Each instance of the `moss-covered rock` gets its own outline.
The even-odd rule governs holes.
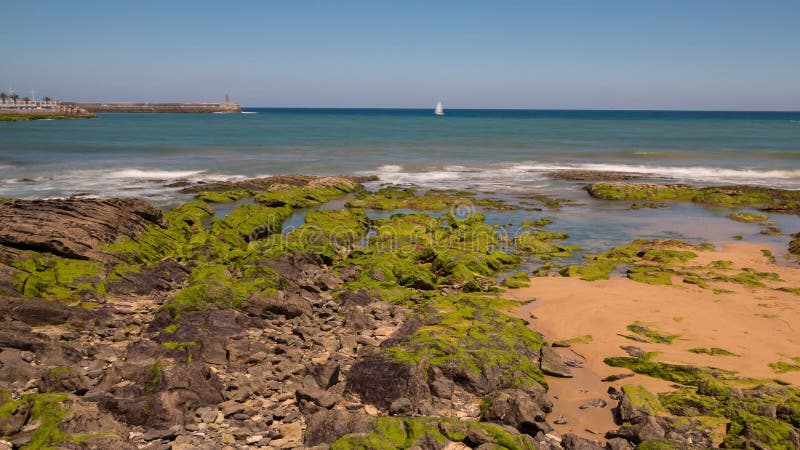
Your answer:
[[[707,354],[713,356],[739,356],[724,349],[716,347],[707,348],[703,347],[699,348],[692,348],[687,351],[697,354]]]
[[[552,241],[568,239],[568,235],[565,233],[540,230],[532,230],[519,233],[515,236],[514,242],[517,248],[524,254],[528,254],[547,257],[568,257],[579,247],[571,246],[567,246],[555,243]]]
[[[211,307],[223,308],[236,306],[252,295],[276,295],[283,282],[283,278],[273,270],[267,267],[258,265],[240,265],[202,264],[194,268],[188,280],[188,286],[177,293],[165,303],[164,307],[172,316],[177,317],[188,312],[201,310]]]
[[[421,314],[424,319],[423,325],[407,338],[386,350],[388,354],[398,360],[438,368],[463,382],[471,391],[484,394],[505,387],[535,388],[547,385],[538,364],[539,356],[544,340],[540,334],[529,329],[524,321],[511,318],[503,312],[518,305],[513,302],[476,294],[451,297],[434,297],[421,307]]]
[[[23,394],[19,400],[6,399],[0,406],[0,425],[4,419],[12,416],[15,412],[23,408],[27,411],[24,422],[34,431],[29,440],[21,449],[36,449],[55,448],[64,443],[73,442],[75,438],[61,429],[59,423],[70,411],[61,404],[69,398],[67,394],[44,393],[46,394]]]
[[[627,330],[645,338],[649,341],[655,343],[671,344],[676,339],[681,336],[676,334],[667,334],[655,329],[651,326],[637,321],[634,323],[627,326]]]
[[[400,417],[380,417],[375,421],[374,430],[368,433],[345,435],[331,444],[331,450],[381,449],[390,450],[416,448],[438,448],[448,442],[466,442],[471,435],[473,439],[480,437],[485,448],[491,448],[515,450],[535,450],[536,446],[531,438],[497,425],[488,423],[459,421],[458,419],[431,417],[404,418]]]
[[[710,244],[692,245],[680,240],[664,239],[656,239],[650,240],[636,239],[632,243],[616,247],[600,254],[588,254],[583,256],[588,260],[580,265],[569,266],[561,271],[562,276],[576,276],[588,281],[593,281],[601,279],[608,279],[612,271],[622,265],[637,265],[628,271],[628,277],[636,281],[644,282],[652,284],[671,284],[671,279],[674,268],[689,260],[697,257],[696,251],[714,249]]]
[[[365,193],[347,202],[347,207],[363,208],[381,210],[407,210],[430,211],[436,212],[450,209],[453,213],[463,217],[475,211],[479,208],[489,210],[511,210],[519,208],[503,201],[485,198],[478,198],[473,193],[445,190],[431,190],[421,193],[415,188],[385,187],[373,193]]]
[[[724,433],[724,446],[728,448],[796,448],[800,438],[800,389],[793,386],[776,383],[770,380],[761,380],[741,377],[732,372],[719,369],[657,362],[651,353],[640,358],[606,358],[605,363],[617,367],[625,367],[637,373],[651,376],[680,384],[684,386],[674,391],[658,394],[658,404],[675,417],[668,418],[671,424],[679,424],[681,419],[690,419],[696,422],[697,426],[709,429],[728,423]],[[652,398],[648,397],[648,403],[652,405]]]
[[[502,285],[509,288],[514,289],[522,288],[530,286],[530,278],[526,272],[519,272],[507,277],[503,280]]]
[[[228,203],[236,201],[256,195],[253,191],[244,189],[236,189],[222,192],[207,191],[203,191],[196,194],[196,198],[199,200],[210,203]]]
[[[228,243],[236,244],[244,242],[251,242],[280,231],[283,223],[291,214],[292,210],[288,207],[268,207],[257,204],[244,204],[238,206],[222,220],[213,221],[210,232]]]
[[[261,192],[254,197],[256,201],[270,207],[282,207],[287,206],[293,208],[306,208],[320,205],[330,200],[354,191],[358,188],[350,183],[343,182],[329,185],[305,186],[275,185],[269,190]]]
[[[101,276],[103,265],[95,261],[72,259],[33,252],[26,252],[26,257],[10,265],[21,271],[14,278],[14,286],[16,290],[27,296],[68,300],[80,298],[80,292],[89,291],[104,294],[107,287]]]
[[[729,218],[735,221],[747,223],[760,222],[767,220],[769,216],[765,214],[748,212],[736,212],[728,215]]]
[[[644,201],[658,201],[673,200],[686,201],[717,206],[736,208],[745,207],[754,207],[761,210],[795,214],[800,212],[800,191],[784,190],[753,186],[732,186],[697,188],[685,185],[667,185],[644,183],[633,183],[616,182],[612,183],[598,183],[587,186],[587,190],[592,197],[609,200]]]
[[[353,249],[367,231],[371,221],[366,216],[362,210],[354,209],[342,209],[340,210],[326,210],[310,211],[306,216],[305,223],[297,229],[285,234],[275,234],[259,244],[257,252],[265,257],[277,257],[288,254],[297,253],[306,253],[320,256],[328,265],[343,260],[349,257]]]

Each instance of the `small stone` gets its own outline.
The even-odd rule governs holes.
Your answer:
[[[395,329],[394,327],[380,327],[375,329],[373,333],[375,337],[383,338],[387,337],[394,333]]]
[[[225,417],[227,417],[241,412],[245,410],[245,406],[243,404],[233,401],[227,401],[220,404],[221,410]]]
[[[587,409],[590,407],[596,407],[603,408],[607,406],[607,402],[605,400],[598,398],[594,398],[596,399],[591,399],[583,403],[579,406],[579,409]]]
[[[378,409],[374,406],[372,405],[365,405],[364,408],[365,413],[366,413],[371,416],[377,416],[379,413]]]
[[[566,378],[570,378],[573,376],[569,367],[565,363],[559,354],[549,347],[542,347],[541,354],[540,367],[543,373],[547,375]]]
[[[621,346],[621,349],[625,351],[629,356],[636,358],[643,356],[645,352],[642,348],[635,346]]]
[[[296,443],[302,441],[302,429],[300,421],[291,423],[275,425],[275,427],[280,433],[282,438],[288,442],[294,442]]]
[[[257,443],[263,440],[265,438],[261,435],[254,435],[247,438],[246,439],[246,443],[248,444],[252,444]]]
[[[616,374],[610,375],[601,379],[602,382],[612,382],[620,380],[626,378],[632,377],[635,375],[632,373],[624,373],[622,374]]]
[[[201,407],[196,410],[196,414],[201,418],[202,422],[209,423],[215,421],[218,412],[216,408],[208,407]]]

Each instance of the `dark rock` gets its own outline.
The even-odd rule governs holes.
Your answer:
[[[603,382],[612,382],[631,377],[635,376],[634,375],[633,373],[625,373],[621,374],[616,374],[605,377],[600,380]]]
[[[625,351],[629,356],[637,358],[643,356],[645,353],[645,351],[639,347],[635,346],[622,346],[621,349]]]
[[[6,315],[32,326],[55,325],[65,324],[69,320],[71,323],[82,322],[88,318],[89,314],[87,311],[81,310],[67,306],[57,302],[38,298],[26,298],[9,302],[5,309]]]
[[[49,200],[17,200],[0,203],[0,244],[19,249],[46,252],[70,258],[106,261],[114,259],[110,255],[103,251],[102,247],[121,238],[134,238],[153,226],[166,226],[161,211],[145,201],[136,199],[87,199],[70,198]]]
[[[248,314],[265,318],[275,317],[277,315],[283,316],[288,319],[294,318],[303,315],[311,316],[312,312],[312,306],[310,302],[296,294],[283,292],[274,297],[252,296],[241,305],[240,309]]]
[[[488,406],[483,413],[483,419],[512,426],[521,432],[533,436],[540,432],[548,433],[553,429],[545,422],[546,412],[542,409],[543,403],[549,403],[542,394],[537,396],[529,392],[517,389],[508,389],[495,394],[489,400]]]
[[[579,406],[579,409],[587,409],[590,407],[594,407],[603,408],[607,406],[607,402],[605,400],[598,398],[594,399],[591,399],[583,403]]]
[[[339,382],[340,370],[340,365],[334,361],[329,361],[322,365],[313,365],[308,367],[308,371],[312,376],[318,385],[319,386],[324,389],[328,389]]]
[[[413,405],[418,405],[420,401],[430,397],[430,392],[425,379],[424,373],[421,369],[406,362],[397,361],[383,354],[377,353],[359,360],[355,363],[347,376],[346,390],[351,393],[357,394],[363,403],[371,403],[383,409],[388,409],[392,402],[399,398],[404,397],[409,399]]]
[[[411,415],[414,411],[413,405],[409,399],[402,397],[392,402],[389,408],[389,412],[393,415],[403,416],[407,416]]]
[[[375,420],[374,418],[363,413],[358,412],[340,411],[333,411],[323,410],[311,416],[307,419],[307,425],[304,442],[306,446],[313,446],[321,444],[328,444],[347,434],[368,432],[372,430]]]
[[[386,349],[401,343],[419,329],[423,324],[421,318],[415,316],[408,319],[392,334],[380,344],[381,348]]]
[[[343,304],[348,304],[348,301],[352,301],[356,304],[363,306],[376,300],[375,298],[371,296],[363,290],[356,291],[358,292],[348,291],[344,291],[339,297]],[[354,281],[358,278],[361,272],[361,268],[355,265],[350,265],[344,267],[339,270],[339,276],[344,282]],[[350,299],[346,298],[342,298],[342,296],[348,294],[358,294],[357,298]]]
[[[665,429],[660,425],[656,417],[651,416],[645,416],[637,419],[631,425],[625,425],[614,431],[610,431],[606,433],[606,438],[622,438],[637,444],[647,440],[659,439],[665,437],[666,433]]]
[[[565,450],[603,450],[604,446],[597,442],[572,434],[565,434],[562,438],[561,444]]]
[[[570,378],[573,376],[570,368],[565,363],[563,359],[550,347],[544,346],[541,351],[541,355],[540,366],[543,373],[547,375],[559,377]]]
[[[606,444],[606,450],[633,450],[634,446],[624,439],[620,438],[610,438],[612,439],[607,439]]]
[[[346,310],[344,314],[344,325],[356,332],[367,329],[371,329],[375,327],[374,320],[366,314],[360,308],[352,307]]]
[[[298,400],[305,400],[326,409],[332,408],[340,399],[336,396],[329,393],[315,386],[307,386],[296,390],[296,396]]]
[[[168,291],[178,289],[190,271],[187,268],[171,259],[165,259],[152,266],[144,267],[138,271],[124,272],[120,275],[122,279],[111,281],[108,286],[108,291],[113,294],[131,294],[144,295],[159,291]]]
[[[221,384],[216,375],[206,366],[201,363],[175,364],[165,365],[157,362],[149,365],[133,366],[124,364],[108,371],[98,388],[110,394],[99,401],[101,409],[112,413],[119,420],[131,425],[139,425],[154,428],[163,428],[177,424],[189,423],[194,416],[195,409],[201,406],[216,405],[222,401]],[[134,383],[118,385],[121,380],[129,380]]]
[[[88,381],[85,376],[73,367],[67,366],[61,366],[48,369],[43,374],[39,382],[38,387],[41,392],[65,392],[74,393],[78,395],[83,395],[88,389]]]

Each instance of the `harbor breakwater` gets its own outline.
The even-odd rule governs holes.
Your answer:
[[[210,103],[135,103],[131,102],[117,103],[102,103],[100,102],[90,103],[81,102],[72,104],[93,113],[236,113],[241,112],[241,106],[237,103],[230,102]]]

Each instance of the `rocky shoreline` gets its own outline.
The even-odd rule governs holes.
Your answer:
[[[8,448],[316,448],[557,449],[704,448],[716,442],[695,427],[681,427],[637,403],[645,395],[631,387],[615,393],[621,427],[599,443],[573,434],[554,434],[547,377],[570,376],[570,364],[514,312],[524,303],[506,299],[497,283],[516,288],[527,284],[528,273],[513,273],[525,257],[544,261],[569,255],[575,249],[559,243],[567,234],[544,230],[545,220],[532,223],[506,243],[479,211],[510,210],[521,206],[461,192],[386,188],[367,193],[361,184],[371,178],[295,176],[184,186],[196,199],[164,213],[141,199],[0,200],[0,303],[5,323],[0,329],[0,435]],[[599,255],[583,265],[561,269],[564,276],[605,276],[619,264],[637,264],[652,268],[631,272],[642,282],[657,280],[689,249],[676,242],[650,242]],[[790,403],[772,418],[786,429],[785,442],[797,444],[796,404]],[[759,435],[733,428],[730,441],[762,446]],[[305,213],[303,225],[282,234],[283,222],[297,212]],[[772,192],[776,206],[792,212],[793,197]],[[226,217],[215,217],[214,205],[237,202]],[[637,372],[646,361],[614,361]],[[346,202],[340,209],[318,209],[332,199]],[[364,210],[403,212],[371,217]],[[550,207],[555,199],[542,198],[535,201]],[[670,433],[647,433],[657,427]]]

